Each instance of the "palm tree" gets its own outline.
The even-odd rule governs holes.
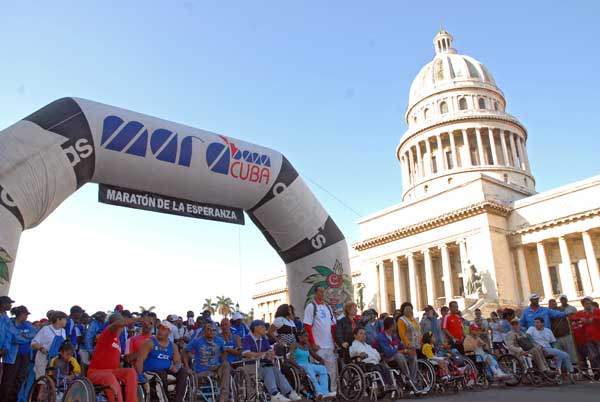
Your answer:
[[[211,315],[215,313],[215,309],[217,306],[217,304],[213,302],[211,298],[206,298],[204,304],[202,307],[202,310],[205,311],[207,310],[211,312]]]
[[[227,297],[223,295],[224,296],[217,296],[217,301],[216,303],[217,311],[221,316],[226,317],[233,313],[234,309],[234,304],[231,298]]]
[[[143,306],[139,306],[140,312],[141,313],[148,312],[152,312],[156,307],[154,306],[150,306],[152,307],[147,308]]]

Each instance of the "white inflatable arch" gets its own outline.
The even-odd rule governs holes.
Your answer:
[[[347,245],[344,236],[287,159],[279,152],[243,141],[111,106],[77,98],[62,98],[44,107],[10,127],[0,132],[0,295],[8,295],[21,232],[39,224],[72,193],[88,182],[101,183],[100,199],[107,196],[112,203],[171,213],[198,215],[210,219],[240,221],[234,210],[244,210],[286,264],[290,302],[301,309],[318,286],[325,287],[328,300],[338,308],[353,298]]]

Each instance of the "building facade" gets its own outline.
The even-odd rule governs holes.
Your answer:
[[[442,29],[434,38],[435,58],[421,69],[410,88],[408,109],[405,116],[408,128],[400,140],[396,153],[402,171],[403,189],[401,203],[360,219],[360,240],[353,247],[359,254],[356,265],[360,266],[367,305],[388,312],[398,308],[403,301],[410,301],[417,310],[423,310],[426,305],[441,306],[454,299],[468,313],[476,307],[491,309],[501,305],[524,305],[532,292],[541,294],[545,301],[563,293],[573,300],[585,294],[600,296],[598,261],[600,254],[600,176],[539,194],[535,191],[535,180],[530,166],[526,147],[528,132],[519,120],[506,112],[507,100],[487,68],[472,57],[458,54],[453,46],[453,37]]]
[[[526,147],[529,132],[519,120],[506,112],[507,100],[488,69],[474,58],[460,54],[453,48],[453,36],[441,29],[434,38],[435,56],[417,75],[412,84],[405,118],[408,128],[401,138],[396,153],[402,173],[402,202],[359,219],[360,238],[350,252],[355,298],[364,308],[371,307],[381,312],[390,312],[409,300],[418,312],[428,305],[439,307],[455,299],[468,317],[476,307],[489,311],[500,306],[521,306],[527,304],[530,293],[542,295],[542,304],[565,293],[572,301],[585,294],[600,299],[600,175],[537,194]],[[285,285],[258,283],[255,299],[257,311],[264,311],[263,318],[269,319],[275,300],[284,300]]]

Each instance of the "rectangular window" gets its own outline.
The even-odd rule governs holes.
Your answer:
[[[557,268],[556,266],[550,266],[548,269],[549,271],[552,288],[553,295],[556,295],[561,293],[561,288]]]
[[[576,291],[578,296],[583,296],[583,286],[582,282],[581,271],[578,263],[576,262],[571,264],[571,269],[573,277],[574,275],[575,281]]]
[[[432,168],[432,170],[434,174],[438,172],[437,162],[436,157],[434,154],[431,158]]]
[[[451,151],[446,151],[446,160],[448,168],[448,169],[452,169],[454,168],[452,159],[452,155]]]

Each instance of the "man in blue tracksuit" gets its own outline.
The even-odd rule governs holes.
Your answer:
[[[524,310],[520,319],[520,324],[524,331],[533,326],[536,318],[543,318],[545,328],[551,329],[550,323],[552,318],[561,318],[566,316],[565,313],[557,310],[553,310],[548,308],[539,306],[539,301],[540,297],[536,294],[532,294],[530,297],[530,306]]]
[[[11,342],[11,338],[9,330],[12,324],[7,312],[11,309],[13,301],[10,297],[6,296],[0,296],[0,358],[7,354],[10,349]]]

